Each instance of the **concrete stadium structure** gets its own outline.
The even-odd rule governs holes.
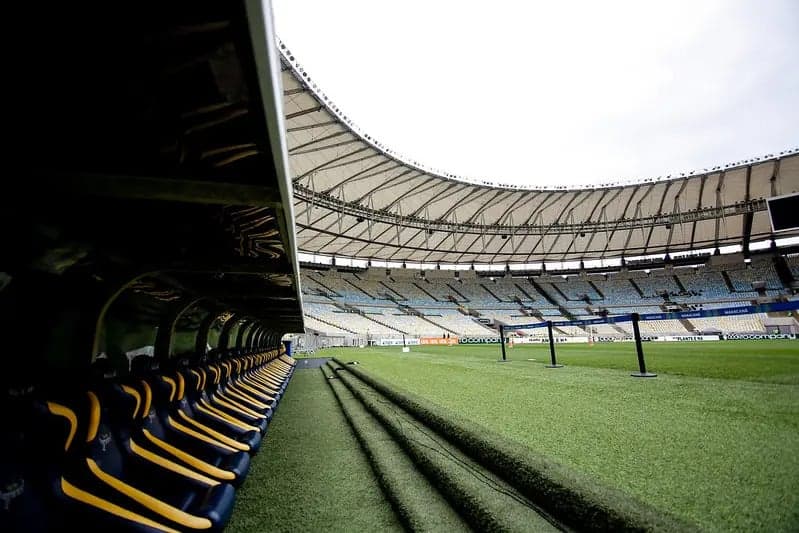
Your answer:
[[[582,189],[531,185],[524,187],[472,180],[428,168],[392,150],[358,128],[324,93],[285,44],[280,44],[289,163],[293,182],[298,248],[306,261],[302,274],[306,330],[338,338],[382,339],[400,336],[497,335],[497,327],[546,320],[565,320],[630,313],[702,309],[791,299],[797,290],[796,248],[776,248],[776,239],[797,236],[799,229],[773,234],[765,200],[799,191],[799,154],[794,150],[687,173],[628,182],[609,182]],[[793,316],[757,314],[749,316],[642,323],[642,334],[692,334],[699,331],[732,332],[793,331],[797,325]],[[590,330],[569,326],[556,330],[559,335],[622,337],[632,334],[621,325],[600,325]],[[552,183],[551,177],[537,175],[534,162],[530,164],[531,183]]]

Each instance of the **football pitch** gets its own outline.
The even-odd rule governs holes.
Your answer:
[[[799,529],[799,341],[779,340],[743,341],[644,343],[647,367],[659,377],[646,380],[629,376],[638,367],[633,343],[557,344],[559,369],[545,368],[549,361],[548,344],[517,345],[507,351],[509,362],[500,363],[500,345],[414,346],[405,354],[400,347],[330,348],[315,356],[335,356],[344,361],[358,361],[362,370],[458,414],[485,428],[621,491],[715,531],[787,531]]]

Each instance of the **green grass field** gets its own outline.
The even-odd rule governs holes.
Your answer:
[[[660,375],[654,379],[637,379],[628,375],[637,368],[633,344],[558,345],[558,358],[565,368],[547,370],[548,345],[518,345],[508,351],[510,363],[499,363],[499,346],[412,347],[410,354],[402,354],[399,348],[330,349],[316,355],[359,361],[365,371],[453,411],[527,447],[623,491],[715,531],[794,531],[799,529],[799,341],[732,341],[709,343],[645,343],[648,368]]]
[[[250,474],[238,492],[234,512],[226,530],[237,533],[316,531],[376,531],[401,532],[402,528],[381,490],[368,463],[337,404],[333,395],[320,370],[297,370],[271,424],[270,429],[259,453],[253,457]]]

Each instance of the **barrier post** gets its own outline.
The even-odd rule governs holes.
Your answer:
[[[406,338],[404,333],[402,336],[403,343],[402,348],[402,353],[410,353],[410,348],[406,343]]]
[[[547,327],[549,339],[549,344],[551,359],[551,364],[546,366],[546,368],[561,368],[564,366],[562,364],[558,364],[556,360],[555,346],[554,343],[553,330],[552,321],[548,319],[547,323]]]
[[[500,338],[501,351],[502,359],[498,362],[505,362],[507,361],[506,354],[505,337],[504,326],[500,324],[499,328]]]
[[[639,372],[630,374],[634,377],[652,378],[657,376],[657,374],[647,372],[643,351],[639,325],[639,319],[640,317],[638,313],[632,313],[632,323],[639,368]]]

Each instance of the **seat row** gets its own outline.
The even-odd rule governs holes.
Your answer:
[[[10,390],[6,407],[11,409],[13,419],[4,432],[4,450],[0,472],[0,530],[71,530],[76,527],[139,531],[221,530],[228,521],[233,508],[236,490],[249,472],[251,456],[257,452],[297,363],[281,349],[240,355],[197,362],[180,359],[161,365],[151,357],[140,356],[133,360],[129,374],[118,376],[104,358],[94,363],[91,375],[81,386],[51,384],[46,395],[29,387]]]

